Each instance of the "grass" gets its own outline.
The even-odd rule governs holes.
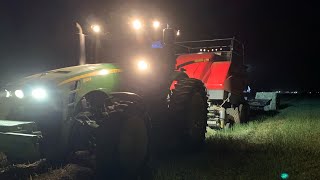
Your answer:
[[[232,129],[220,131],[215,131],[208,129],[205,150],[196,154],[181,154],[161,161],[154,175],[154,179],[158,180],[163,179],[182,179],[180,180],[195,179],[207,180],[216,179],[280,179],[281,173],[289,173],[289,179],[318,179],[320,175],[320,99],[299,97],[301,98],[289,99],[285,100],[282,104],[286,107],[277,113],[271,113],[254,117],[248,124],[236,126]]]

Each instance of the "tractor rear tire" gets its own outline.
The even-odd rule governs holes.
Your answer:
[[[177,140],[177,144],[180,147],[185,147],[190,150],[197,150],[201,148],[204,143],[207,123],[207,117],[208,109],[207,96],[206,89],[202,81],[192,78],[186,78],[178,81],[175,85],[175,89],[173,89],[170,97],[169,106],[170,113],[172,113],[172,122],[175,122],[173,126],[175,127],[174,131],[176,131]]]
[[[124,101],[119,102],[115,102],[112,106],[113,111],[109,115],[108,119],[101,124],[97,130],[96,153],[97,175],[98,179],[133,179],[138,177],[147,165],[149,156],[149,124],[150,119],[145,109],[139,104],[132,102]]]

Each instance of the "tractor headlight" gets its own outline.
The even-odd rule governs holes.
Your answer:
[[[42,88],[35,88],[37,89],[33,89],[31,93],[32,97],[38,100],[42,100],[46,99],[48,95],[46,90]]]
[[[24,92],[21,90],[15,90],[15,93],[14,91],[15,96],[21,99],[24,98]]]
[[[144,71],[148,69],[149,68],[149,64],[145,61],[143,60],[138,61],[138,62],[137,66],[138,64],[138,69]]]

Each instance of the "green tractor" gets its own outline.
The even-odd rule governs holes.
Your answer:
[[[128,176],[135,175],[147,164],[150,154],[154,155],[178,149],[193,150],[200,148],[204,144],[207,121],[207,95],[205,85],[199,80],[190,78],[182,71],[175,71],[175,57],[172,48],[174,40],[169,40],[173,32],[171,28],[166,28],[168,35],[164,42],[165,46],[160,49],[153,49],[149,60],[133,61],[120,64],[89,64],[53,70],[23,78],[17,82],[9,83],[1,93],[0,108],[0,152],[4,152],[11,161],[32,161],[42,158],[55,162],[64,161],[78,152],[85,151],[95,157],[97,173],[102,171],[102,175],[118,177],[124,175]]]

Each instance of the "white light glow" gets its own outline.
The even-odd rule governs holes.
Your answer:
[[[133,21],[132,24],[134,29],[136,30],[140,30],[142,27],[142,22],[138,19],[137,19]]]
[[[138,67],[140,70],[144,70],[148,69],[149,65],[143,60],[140,60],[138,63]]]
[[[21,99],[24,97],[24,94],[22,90],[16,90],[15,92],[15,96]]]
[[[41,88],[35,88],[37,89],[33,89],[32,92],[32,97],[36,98],[34,99],[42,100],[46,98],[47,98],[47,93],[45,89]]]
[[[180,30],[178,30],[176,34],[178,36],[180,36]]]
[[[156,20],[154,21],[153,22],[153,27],[154,29],[158,29],[160,26],[160,22]]]
[[[105,75],[109,74],[109,71],[106,69],[101,70],[99,71],[99,75]]]
[[[6,94],[7,99],[8,98],[11,97],[11,92],[7,90],[5,90]]]
[[[102,32],[101,31],[101,27],[100,26],[95,24],[96,25],[92,25],[91,27],[93,31],[93,32],[98,33]]]

